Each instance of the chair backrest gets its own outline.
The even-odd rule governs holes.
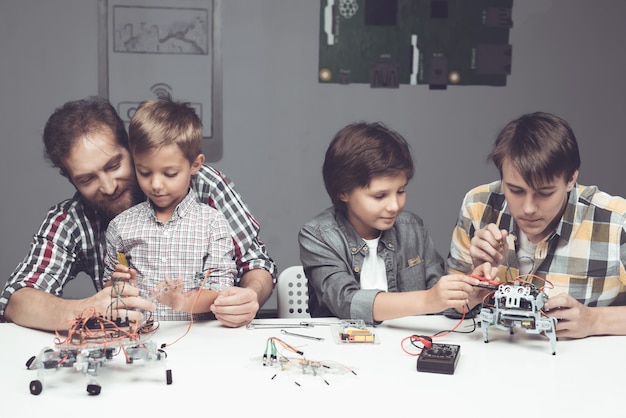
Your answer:
[[[282,271],[279,275],[277,281],[277,305],[279,318],[310,318],[308,306],[308,291],[307,280],[302,266],[291,266]]]

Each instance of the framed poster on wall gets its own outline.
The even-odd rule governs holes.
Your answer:
[[[167,94],[175,100],[189,102],[203,122],[204,136],[203,150],[208,162],[220,161],[223,152],[222,131],[221,13],[221,0],[98,0],[99,28],[99,77],[98,94],[109,99],[127,125],[140,101]]]

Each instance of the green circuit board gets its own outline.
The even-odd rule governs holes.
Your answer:
[[[398,88],[401,84],[416,85],[428,85],[430,89],[444,89],[453,85],[475,85],[504,86],[511,72],[512,48],[509,42],[509,32],[512,27],[512,0],[320,0],[319,60],[318,82],[342,84],[365,83],[377,88]]]

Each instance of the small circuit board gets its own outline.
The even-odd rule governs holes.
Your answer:
[[[377,343],[376,335],[372,327],[368,326],[363,320],[342,320],[339,324],[337,332],[339,342],[344,343]]]

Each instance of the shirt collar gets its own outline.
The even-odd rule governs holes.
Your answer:
[[[190,188],[187,194],[183,200],[177,205],[173,213],[171,220],[174,220],[185,217],[194,203],[198,200],[197,195],[194,190]],[[146,202],[151,214],[154,219],[156,219],[156,213],[152,204],[148,198]]]
[[[367,245],[365,241],[357,232],[341,211],[335,209],[335,218],[340,230],[346,238],[349,247],[352,253],[360,252]],[[378,244],[383,243],[385,247],[391,250],[395,248],[393,244],[395,240],[395,228],[392,227],[388,230],[382,231]]]
[[[576,214],[578,206],[579,194],[578,185],[579,184],[575,183],[573,188],[569,193],[568,199],[565,208],[555,232],[559,237],[568,240],[572,233],[576,217]]]
[[[350,249],[353,254],[361,251],[366,245],[365,241],[359,235],[343,213],[335,208],[335,217],[338,227],[345,237],[347,241],[348,245]]]

